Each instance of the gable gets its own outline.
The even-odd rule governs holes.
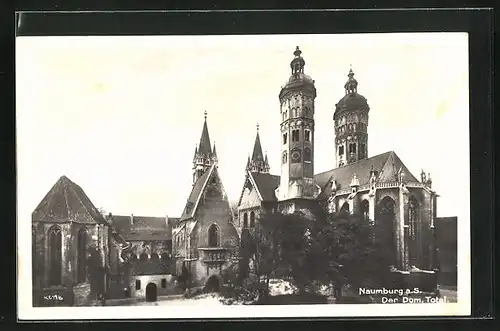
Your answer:
[[[260,205],[261,203],[261,199],[256,189],[253,185],[245,185],[238,207],[242,209],[261,206]],[[250,183],[250,180],[247,181]]]

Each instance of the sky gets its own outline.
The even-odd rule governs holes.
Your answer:
[[[344,85],[351,65],[359,84],[358,92],[367,98],[370,107],[368,156],[394,150],[417,179],[422,169],[431,174],[434,188],[439,195],[438,216],[455,216],[469,220],[469,145],[468,54],[467,33],[385,34],[217,36],[146,36],[16,37],[16,69],[18,221],[29,226],[32,212],[62,174],[79,184],[96,206],[114,214],[179,217],[192,186],[192,162],[195,145],[199,142],[206,110],[210,139],[216,143],[222,181],[229,198],[236,202],[241,194],[247,157],[252,151],[258,122],[263,150],[268,153],[272,173],[279,175],[280,121],[278,93],[290,75],[290,65],[296,45],[300,46],[306,63],[305,72],[315,80],[317,95],[315,103],[315,173],[334,168],[334,137],[333,116],[334,106],[344,94]]]

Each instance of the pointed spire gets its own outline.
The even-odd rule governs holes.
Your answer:
[[[216,147],[215,144],[215,140],[213,144],[213,148],[212,155],[215,157],[217,157]]]
[[[267,154],[265,158],[264,156],[260,140],[259,129],[259,124],[256,124],[257,130],[252,156],[248,158],[247,165],[246,167],[247,171],[263,173],[269,173],[269,168],[267,160]]]
[[[210,139],[208,131],[207,120],[207,111],[204,112],[204,117],[205,119],[199,144],[198,152],[203,155],[207,157],[211,155],[212,153]]]
[[[257,123],[257,132],[255,140],[253,152],[251,161],[263,161],[264,159],[261,145],[259,133],[259,126]]]

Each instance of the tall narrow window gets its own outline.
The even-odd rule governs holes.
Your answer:
[[[140,290],[141,288],[141,282],[140,280],[136,280],[135,282],[135,286],[136,290]]]
[[[161,288],[166,288],[167,286],[167,281],[166,279],[162,279],[161,282]]]
[[[218,229],[216,225],[214,224],[213,224],[209,227],[208,234],[208,246],[211,247],[217,247],[219,246],[218,239],[219,234],[218,233]]]
[[[408,212],[408,247],[409,261],[411,265],[417,265],[418,254],[417,250],[418,250],[417,240],[418,233],[417,229],[418,225],[418,204],[417,200],[412,196],[409,201]]]
[[[366,145],[364,144],[360,144],[360,148],[359,152],[360,154],[360,158],[365,158],[366,156]]]
[[[339,146],[339,155],[343,155],[344,153],[344,146]]]
[[[248,228],[248,214],[246,213],[244,213],[244,217],[243,228]]]
[[[49,281],[50,285],[61,285],[62,281],[62,235],[60,227],[53,227],[49,233],[49,266],[50,270],[49,275]]]
[[[292,141],[295,142],[299,141],[299,130],[293,130],[292,133]]]
[[[367,200],[363,200],[361,203],[361,210],[363,217],[365,220],[369,220],[369,202]]]
[[[282,158],[282,162],[283,164],[287,163],[287,152],[285,152],[287,151],[283,152]]]
[[[310,142],[310,132],[309,130],[305,130],[304,133],[304,139],[306,142]]]
[[[287,133],[284,133],[283,136],[283,144],[286,144],[287,142]]]
[[[306,147],[304,150],[304,161],[309,162],[311,161],[311,149]]]
[[[254,228],[255,224],[255,213],[252,211],[250,214],[250,228]]]
[[[81,228],[78,232],[77,241],[78,245],[77,256],[77,283],[81,283],[85,282],[87,277],[86,266],[87,243],[87,232],[85,228]]]

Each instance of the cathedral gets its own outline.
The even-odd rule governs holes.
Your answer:
[[[247,161],[245,181],[238,204],[238,228],[242,229],[254,227],[262,211],[279,211],[283,213],[306,212],[320,202],[326,203],[331,213],[342,211],[361,215],[384,234],[390,248],[393,271],[408,278],[407,282],[435,280],[436,254],[434,229],[437,195],[432,189],[431,176],[422,171],[419,180],[410,172],[395,152],[390,151],[377,155],[370,156],[368,152],[368,129],[370,108],[365,97],[358,93],[358,83],[351,68],[344,86],[344,95],[336,104],[331,120],[336,133],[332,144],[336,158],[331,170],[315,174],[314,157],[322,151],[315,151],[315,104],[316,92],[315,81],[305,73],[305,61],[298,46],[290,63],[291,75],[279,93],[279,100],[281,119],[280,128],[281,164],[280,175],[271,174],[267,155],[263,155],[258,129],[252,154]]]
[[[226,272],[235,261],[242,231],[256,226],[260,214],[267,211],[290,213],[310,210],[319,204],[327,205],[331,213],[341,211],[361,215],[374,226],[381,229],[390,248],[391,270],[402,277],[405,284],[435,283],[437,263],[435,231],[437,195],[433,190],[431,176],[423,171],[417,180],[394,151],[369,156],[368,128],[370,108],[365,97],[358,93],[358,83],[351,68],[344,86],[344,95],[336,104],[331,120],[336,133],[331,145],[336,154],[331,170],[315,174],[314,158],[322,152],[315,150],[315,81],[305,73],[305,61],[298,46],[290,64],[291,74],[279,93],[280,137],[275,143],[281,146],[280,155],[272,156],[280,159],[279,175],[271,174],[268,156],[263,154],[258,127],[253,150],[247,161],[245,179],[236,210],[232,208],[219,174],[217,149],[210,139],[206,113],[199,143],[196,147],[192,161],[192,188],[179,218],[104,214],[96,208],[80,186],[63,175],[32,213],[32,231],[33,289],[35,305],[48,305],[42,302],[57,292],[70,297],[68,305],[86,305],[101,292],[111,297],[144,298],[153,301],[160,295],[174,293],[179,279],[189,279],[188,286],[216,290],[228,281]],[[92,255],[100,268],[103,280],[93,285],[88,271]]]

